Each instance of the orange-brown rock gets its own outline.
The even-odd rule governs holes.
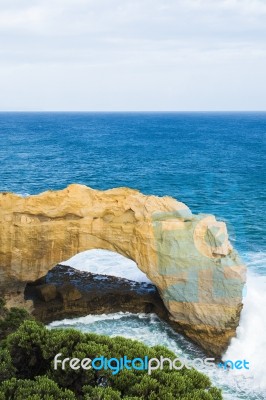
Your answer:
[[[225,349],[238,324],[242,302],[242,290],[245,280],[245,267],[230,244],[225,224],[208,215],[193,215],[187,206],[169,197],[146,196],[135,190],[124,188],[99,191],[80,185],[71,185],[62,191],[49,191],[35,196],[23,197],[10,193],[0,193],[0,292],[9,300],[23,294],[23,287],[27,282],[34,281],[45,275],[53,266],[84,250],[99,248],[117,252],[135,261],[139,267],[157,287],[174,323],[188,336],[206,348],[213,346],[217,355]]]

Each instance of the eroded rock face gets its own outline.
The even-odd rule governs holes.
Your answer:
[[[63,265],[57,265],[43,278],[36,282],[28,284],[25,291],[26,298],[32,300],[34,305],[33,315],[39,320],[45,323],[49,323],[55,320],[78,317],[90,314],[106,314],[118,312],[145,313],[155,313],[161,318],[169,322],[167,309],[165,307],[155,286],[149,283],[134,282],[126,279],[115,277],[88,273]],[[43,292],[46,294],[51,292],[50,287],[53,287],[52,292],[56,296],[44,297]]]
[[[226,226],[223,222],[218,222],[212,215],[193,215],[187,206],[169,197],[146,196],[135,190],[120,188],[104,191],[99,191],[80,185],[71,185],[62,191],[49,191],[36,196],[23,197],[10,193],[0,193],[0,294],[13,299],[23,294],[22,286],[28,282],[36,280],[45,275],[55,265],[82,251],[98,248],[117,252],[135,261],[139,267],[157,287],[174,323],[187,336],[208,350],[211,345],[217,355],[224,351],[238,324],[242,303],[242,291],[245,280],[245,267],[229,242]]]

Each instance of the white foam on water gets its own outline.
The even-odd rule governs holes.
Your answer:
[[[140,341],[150,346],[163,345],[171,349],[174,353],[178,354],[182,353],[184,349],[190,347],[190,343],[179,334],[173,331],[173,329],[165,323],[160,320],[156,314],[135,313],[125,312],[120,312],[116,313],[95,315],[88,315],[84,317],[70,319],[66,319],[59,321],[55,321],[46,326],[50,329],[59,328],[75,328],[83,332],[93,332],[110,336],[110,337],[121,336],[131,339]],[[195,349],[195,357],[202,353],[197,349]]]
[[[122,278],[134,281],[139,282],[151,283],[147,276],[138,268],[135,262],[117,253],[110,251],[98,249],[93,249],[78,254],[68,260],[61,263],[62,265],[66,265],[79,270],[101,275],[113,276]]]
[[[19,192],[15,193],[15,194],[22,197],[26,197],[30,196],[30,194],[26,192]]]
[[[126,316],[130,316],[137,315],[139,314],[133,314],[129,312],[119,312],[117,313],[103,314],[95,315],[91,314],[83,317],[74,318],[70,319],[65,319],[57,321],[54,321],[47,326],[49,327],[53,327],[51,328],[64,326],[65,327],[74,327],[78,324],[88,325],[99,321],[112,320],[117,320],[122,318]]]
[[[249,271],[260,274],[266,276],[266,252],[262,251],[257,251],[259,252],[246,252],[242,254],[241,255],[243,259],[246,263],[248,266]]]
[[[223,358],[225,360],[230,359],[232,360],[245,359],[250,362],[250,370],[236,370],[232,371],[235,376],[237,385],[246,386],[246,390],[254,389],[263,391],[266,400],[266,373],[265,369],[266,351],[266,277],[253,274],[252,272],[249,272],[247,278],[247,293],[243,300],[244,306],[241,315],[240,324],[237,330],[237,337],[233,338],[229,347]]]

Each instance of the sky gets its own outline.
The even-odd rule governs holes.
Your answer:
[[[0,0],[0,110],[5,111],[227,111],[266,110],[266,0],[33,0]]]

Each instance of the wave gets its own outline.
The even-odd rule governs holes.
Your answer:
[[[266,375],[264,370],[264,366],[266,358],[266,308],[266,276],[257,275],[248,270],[247,281],[247,293],[243,300],[244,304],[236,337],[232,339],[231,343],[224,356],[223,359],[241,360],[245,359],[250,362],[250,370],[232,371],[236,376],[236,382],[238,385],[245,386],[247,390],[266,390]]]
[[[66,261],[59,263],[79,270],[101,275],[113,276],[133,281],[139,282],[152,283],[148,278],[138,267],[135,262],[117,253],[110,251],[98,249],[91,250],[85,251],[78,254]]]
[[[118,313],[102,314],[98,314],[96,315],[90,314],[86,316],[68,319],[58,320],[59,321],[54,321],[47,326],[52,328],[64,326],[65,327],[69,326],[70,327],[75,326],[78,324],[88,325],[99,321],[114,320],[118,320],[127,317],[140,316],[140,318],[142,318],[141,314],[136,314],[128,312],[116,312]],[[143,314],[144,316],[147,314]]]
[[[244,252],[240,254],[247,265],[250,272],[253,272],[260,275],[266,276],[266,252],[264,251],[260,251],[256,252]]]

